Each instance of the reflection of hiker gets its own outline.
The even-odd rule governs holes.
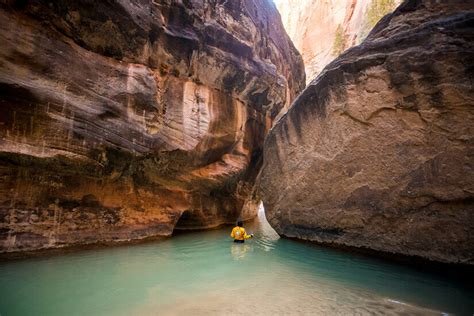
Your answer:
[[[240,244],[234,243],[232,244],[231,245],[231,254],[233,259],[236,260],[241,260],[245,259],[247,252],[249,252],[252,248],[253,247],[249,244]]]
[[[243,225],[242,221],[238,221],[237,224],[237,226],[233,228],[233,229],[230,236],[233,238],[234,238],[234,242],[239,243],[244,243],[245,239],[248,239],[253,237],[253,234],[249,235],[248,236],[244,228],[242,227]]]

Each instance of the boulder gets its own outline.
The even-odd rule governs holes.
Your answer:
[[[271,130],[264,145],[264,161],[260,179],[260,191],[268,220],[280,235],[309,240],[329,245],[354,247],[389,253],[420,257],[438,261],[474,264],[474,8],[469,1],[448,1],[410,0],[404,2],[395,12],[382,19],[362,44],[349,50],[327,66],[297,98],[288,112]]]

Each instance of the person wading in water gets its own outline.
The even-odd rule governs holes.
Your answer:
[[[234,242],[239,243],[244,243],[246,238],[247,239],[254,237],[253,236],[253,234],[247,235],[247,234],[244,228],[242,227],[243,225],[242,221],[238,221],[237,224],[237,226],[233,228],[231,233],[230,235],[233,239],[234,237]]]

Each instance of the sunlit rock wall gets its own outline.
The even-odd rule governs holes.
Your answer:
[[[244,206],[253,207],[255,177],[261,163],[261,149],[266,132],[304,86],[304,71],[301,58],[286,35],[275,7],[269,0],[241,1],[14,1],[1,1],[0,20],[0,233],[2,251],[25,250],[104,241],[126,240],[170,235],[179,219],[179,228],[205,228],[236,220]],[[255,216],[257,209],[244,209],[245,217]]]
[[[306,70],[306,76],[308,82],[321,72],[323,68],[338,56],[334,54],[333,47],[335,40],[337,29],[339,25],[344,35],[345,49],[349,48],[361,42],[370,30],[368,29],[366,13],[372,0],[275,0],[282,18],[283,23],[290,37],[303,58]],[[399,4],[402,0],[394,0],[395,4]]]
[[[366,248],[378,251],[417,256],[433,260],[474,264],[474,88],[474,9],[469,1],[432,1],[411,0],[403,3],[396,12],[382,20],[364,43],[349,50],[325,68],[298,97],[289,111],[270,132],[264,147],[264,162],[261,178],[261,192],[268,220],[279,234],[328,244]]]

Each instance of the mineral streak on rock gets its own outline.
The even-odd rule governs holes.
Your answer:
[[[392,14],[381,20],[364,43],[349,50],[325,68],[298,97],[288,112],[271,130],[265,142],[260,188],[268,220],[279,234],[328,244],[358,247],[393,253],[418,256],[438,261],[474,264],[474,61],[474,9],[470,1],[445,1],[411,0],[405,2]]]
[[[17,251],[105,241],[126,240],[171,234],[181,215],[180,228],[206,228],[233,221],[241,214],[243,205],[252,206],[254,180],[261,163],[261,149],[266,132],[304,86],[304,71],[301,58],[284,31],[275,7],[269,0],[239,1],[84,1],[19,1],[1,1],[0,20],[0,227],[1,251]],[[257,210],[245,209],[243,215],[254,216]]]
[[[344,36],[345,49],[349,48],[360,43],[370,30],[367,19],[367,11],[373,0],[277,0],[276,2],[286,30],[296,47],[302,55],[306,70],[306,76],[308,83],[322,71],[324,67],[337,57],[334,55],[333,48],[338,27],[340,27]],[[401,0],[393,0],[396,5],[400,4]]]

